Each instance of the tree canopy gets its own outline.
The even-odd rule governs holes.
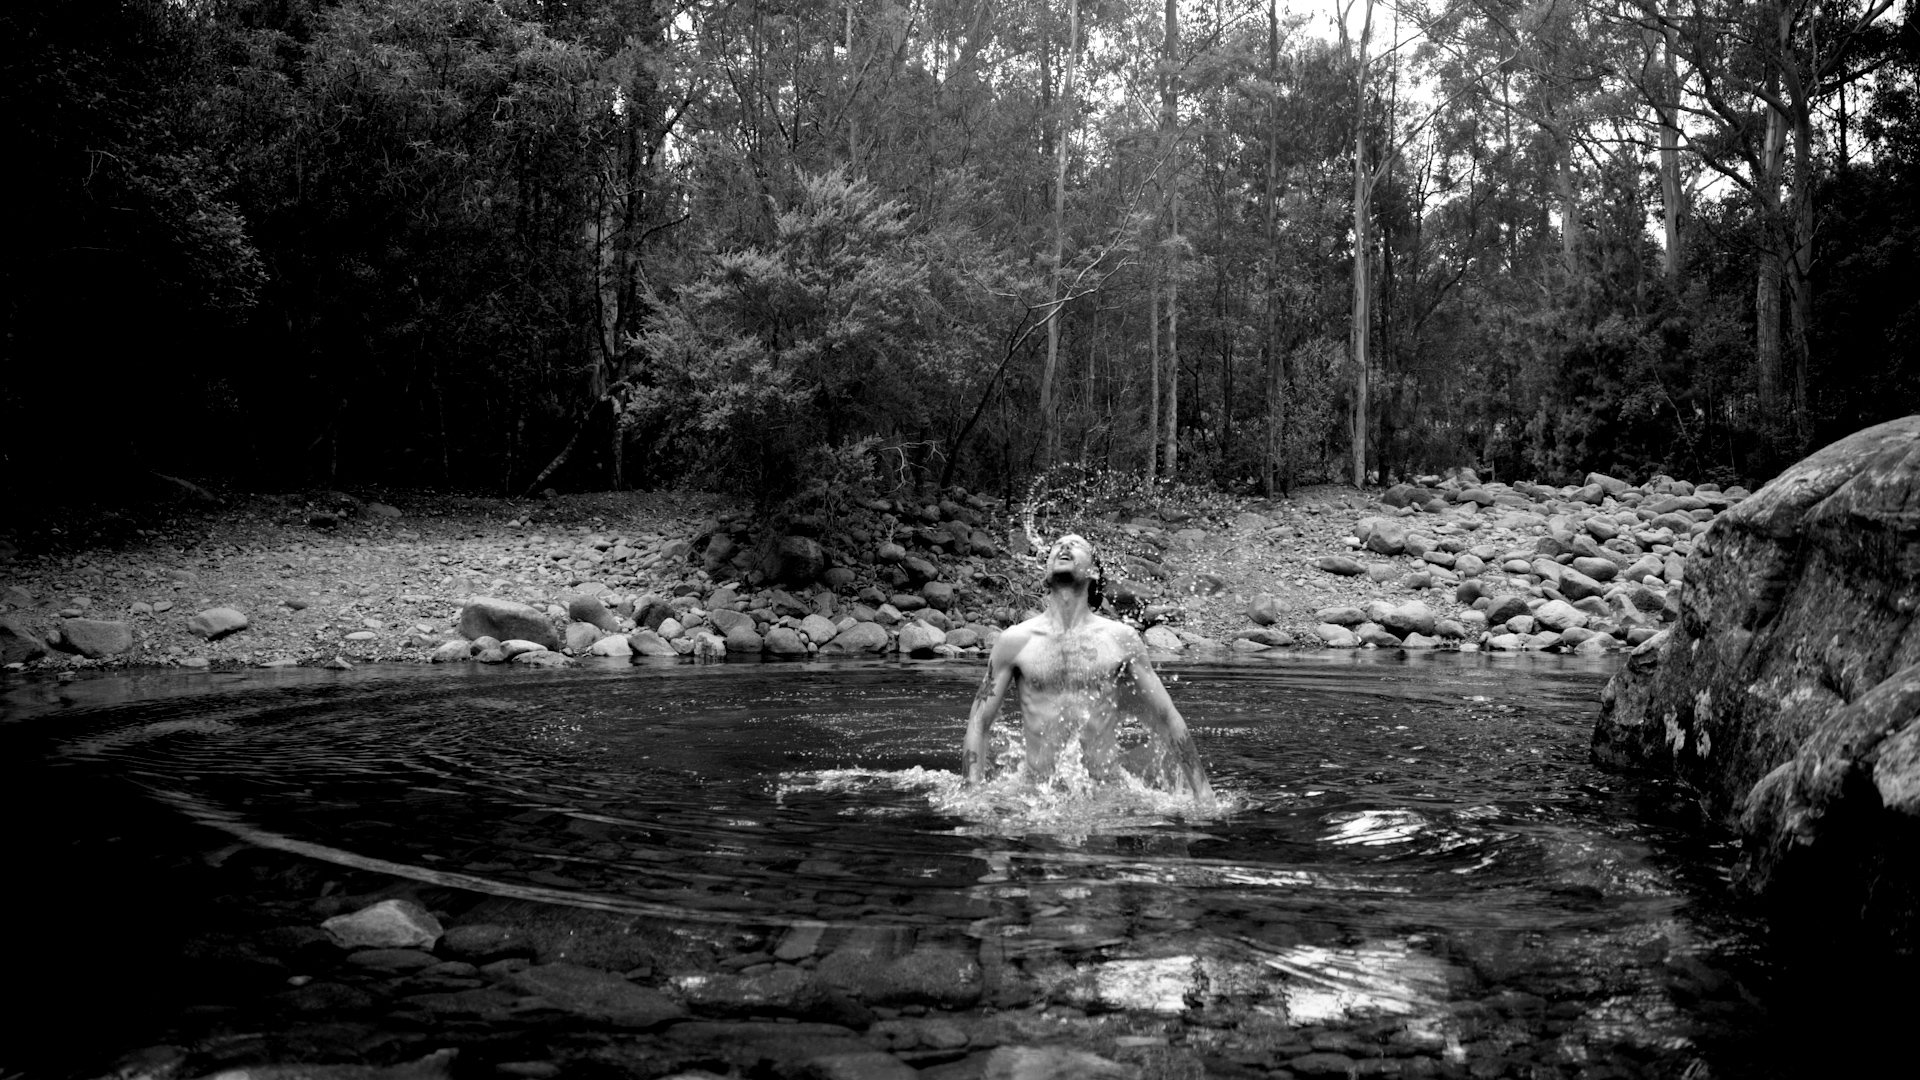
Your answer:
[[[1043,469],[1075,463],[1265,492],[1328,478],[1379,480],[1466,464],[1509,478],[1559,479],[1590,470],[1757,482],[1819,443],[1920,404],[1920,37],[1912,0],[1351,0],[1310,9],[1263,0],[1056,0],[25,0],[0,11],[0,89],[20,208],[0,265],[6,298],[0,449],[12,487],[147,468],[260,483],[433,485],[517,494],[537,486],[730,485],[768,500],[807,486],[806,469],[854,454],[894,481],[945,480],[1010,495]]]

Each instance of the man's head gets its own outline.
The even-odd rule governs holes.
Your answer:
[[[1104,569],[1096,550],[1090,542],[1078,534],[1068,534],[1059,538],[1049,550],[1046,560],[1046,582],[1051,585],[1087,583],[1089,608],[1097,610],[1103,601]]]

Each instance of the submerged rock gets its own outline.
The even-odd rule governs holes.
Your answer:
[[[340,945],[347,948],[431,948],[442,934],[442,926],[435,917],[417,903],[401,899],[388,899],[352,913],[331,918],[322,923],[322,928]]]
[[[1902,948],[1920,943],[1920,864],[1911,857],[1920,831],[1920,765],[1913,751],[1920,737],[1920,555],[1920,417],[1909,417],[1860,431],[1806,458],[1721,517],[1698,539],[1686,566],[1678,624],[1638,646],[1606,691],[1591,750],[1601,763],[1649,768],[1678,777],[1693,789],[1710,815],[1740,826],[1746,844],[1741,880],[1810,930],[1864,924],[1870,934]]]

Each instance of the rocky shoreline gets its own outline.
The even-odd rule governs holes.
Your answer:
[[[1656,476],[1640,486],[1595,473],[1578,486],[1489,483],[1464,470],[1374,492],[1319,486],[1282,499],[1097,500],[1023,520],[1019,508],[956,489],[938,498],[850,501],[833,517],[759,522],[739,502],[703,493],[608,493],[526,501],[427,498],[366,501],[342,493],[257,497],[177,513],[114,541],[0,548],[0,664],[15,672],[135,667],[228,668],[467,660],[566,665],[581,657],[689,659],[899,654],[919,658],[977,656],[1038,602],[1033,544],[1072,529],[1088,534],[1105,554],[1113,605],[1162,653],[1257,653],[1300,646],[1603,652],[1642,645],[1678,614],[1677,591],[1695,537],[1748,493]]]

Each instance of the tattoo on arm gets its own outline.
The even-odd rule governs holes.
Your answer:
[[[973,699],[973,704],[976,708],[992,698],[995,680],[993,671],[989,668]]]

